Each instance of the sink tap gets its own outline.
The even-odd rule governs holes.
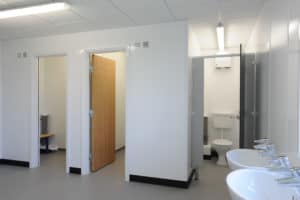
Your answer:
[[[268,169],[273,172],[279,173],[279,178],[276,179],[277,183],[281,185],[295,188],[296,192],[296,193],[292,198],[292,200],[300,200],[300,168],[298,167],[291,167],[291,164],[287,156],[283,155],[277,155],[275,148],[275,145],[271,143],[269,139],[265,138],[263,138],[258,140],[254,140],[254,149],[258,150],[263,158],[267,159],[270,165]]]
[[[291,173],[291,166],[289,161],[287,157],[285,156],[273,156],[268,159],[269,166],[267,168],[269,171],[274,172],[280,173],[282,175],[290,175]]]
[[[256,149],[262,151],[267,151],[275,147],[274,146],[271,142],[270,144],[270,140],[266,138],[262,138],[262,139],[255,140],[253,141],[255,145],[254,144],[254,149]]]
[[[290,172],[290,176],[282,178],[280,178],[276,179],[277,183],[281,185],[295,188],[296,192],[296,196],[293,196],[293,200],[297,200],[300,199],[300,168],[298,167],[294,167],[289,169]]]
[[[274,145],[272,144],[256,144],[258,145],[254,145],[254,149],[262,151],[266,151],[273,150],[274,149]]]
[[[255,140],[254,139],[254,143],[256,143],[256,145],[254,145],[254,149],[258,150],[263,158],[267,160],[269,162],[270,166],[270,168],[269,169],[273,171],[287,171],[291,166],[288,157],[284,155],[277,155],[274,144],[270,143],[270,140],[267,138],[261,138],[263,139]]]
[[[274,155],[270,157],[269,160],[268,159],[270,165],[268,169],[271,171],[276,172],[274,171],[281,172],[288,172],[288,174],[291,170],[290,169],[292,168],[289,160],[287,156],[283,155],[275,156]]]
[[[254,145],[254,149],[258,150],[262,156],[263,157],[270,158],[274,158],[272,157],[276,156],[275,145],[270,143],[263,143],[265,144],[260,144]]]
[[[270,140],[267,138],[260,138],[262,139],[254,140],[255,145],[256,144],[266,144],[270,143]]]
[[[300,187],[300,168],[298,167],[292,167],[294,168],[289,168],[288,171],[290,172],[290,176],[284,177],[285,178],[280,178],[276,179],[277,182],[282,185],[295,186]]]

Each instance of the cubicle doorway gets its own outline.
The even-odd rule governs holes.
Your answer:
[[[48,56],[44,57],[38,57],[38,107],[39,123],[38,121],[39,129],[39,139],[40,165],[43,167],[51,167],[64,170],[66,161],[66,144],[67,128],[66,124],[67,119],[66,115],[67,105],[67,60],[66,56]]]

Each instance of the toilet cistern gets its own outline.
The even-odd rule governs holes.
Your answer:
[[[220,129],[221,131],[221,137],[223,140],[224,136],[224,129],[232,129],[233,125],[233,123],[232,114],[222,113],[215,113],[212,115],[213,119],[213,127],[216,129]]]

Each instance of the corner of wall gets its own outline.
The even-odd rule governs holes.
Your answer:
[[[3,64],[2,59],[2,43],[0,40],[0,158],[2,158],[2,112],[3,114],[2,109],[2,84],[3,86],[2,81],[2,62]]]
[[[255,33],[256,30],[258,25],[261,18],[262,13],[264,9],[265,5],[266,2],[263,2],[263,3],[257,14],[257,16],[253,27],[251,31],[248,39],[243,50],[246,52],[252,53],[250,52],[256,51],[253,48],[253,41]]]
[[[191,28],[192,27],[189,27],[188,32],[188,54],[190,58],[194,57],[198,57],[202,55],[201,48],[199,44],[200,44],[200,43],[196,35]]]

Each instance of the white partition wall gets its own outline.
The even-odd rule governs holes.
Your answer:
[[[2,43],[0,40],[0,158],[2,158],[2,112],[3,114],[2,107],[2,60],[3,62],[2,57]]]
[[[127,79],[126,100],[126,157],[127,175],[131,174],[176,180],[187,181],[190,171],[189,150],[188,91],[189,84],[188,53],[188,25],[184,22],[172,23],[110,30],[79,33],[37,38],[13,40],[4,42],[3,63],[3,103],[4,107],[3,130],[3,158],[33,162],[31,155],[32,141],[30,137],[35,124],[32,117],[33,108],[32,102],[33,94],[31,80],[36,77],[32,70],[35,66],[35,56],[45,55],[62,54],[66,55],[68,60],[67,103],[67,118],[68,146],[69,150],[67,166],[82,168],[82,174],[89,173],[89,138],[88,115],[88,71],[89,63],[86,50],[101,49],[110,49],[118,47],[125,48],[132,44],[145,41],[149,41],[149,48],[131,48],[127,58],[126,81]],[[18,58],[19,52],[26,52],[27,57]]]
[[[297,0],[288,0],[284,1],[278,0],[272,0],[265,3],[247,46],[247,52],[255,53],[256,57],[256,62],[259,70],[258,79],[260,91],[259,97],[259,103],[261,106],[259,113],[260,118],[259,123],[261,124],[260,129],[261,137],[266,136],[270,137],[277,147],[280,152],[297,152],[299,144],[299,93],[300,89],[299,84],[300,61],[300,31],[299,27],[300,19],[300,2]]]
[[[198,58],[193,58],[192,61],[192,113],[191,132],[192,132],[191,136],[192,140],[191,139],[192,153],[192,168],[196,168],[197,169],[201,166],[203,158],[204,151],[203,148],[203,136],[204,138],[203,131],[204,109],[204,59],[200,57]]]
[[[149,177],[161,178],[184,181],[188,180],[190,166],[189,159],[188,131],[189,127],[188,114],[189,95],[188,92],[189,83],[188,54],[187,45],[188,34],[186,25],[186,30],[174,30],[176,33],[169,30],[165,30],[162,26],[159,32],[153,32],[149,43],[150,49],[138,49],[129,56],[126,72],[126,151],[130,154],[127,161],[129,162],[129,174],[138,175],[143,175]]]

